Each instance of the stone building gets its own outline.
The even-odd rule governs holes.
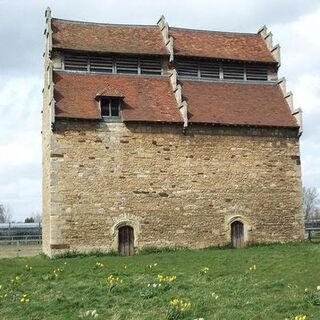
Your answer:
[[[52,18],[50,9],[46,9],[46,47],[44,57],[45,72],[43,102],[43,251],[50,256],[68,250],[119,250],[124,254],[131,254],[137,249],[148,246],[182,246],[197,248],[232,243],[236,248],[252,242],[282,242],[303,239],[302,193],[299,148],[299,138],[301,134],[301,111],[293,107],[292,94],[286,91],[285,79],[278,79],[277,73],[280,65],[280,47],[272,45],[272,35],[265,26],[253,34],[194,30],[169,27],[162,16],[156,25],[119,25],[71,21]]]

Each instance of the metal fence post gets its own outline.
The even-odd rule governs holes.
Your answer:
[[[19,257],[19,250],[20,252],[19,245],[19,240],[17,240],[17,257]]]

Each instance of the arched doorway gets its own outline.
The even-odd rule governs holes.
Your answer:
[[[118,249],[120,254],[123,255],[129,256],[134,254],[134,230],[132,227],[128,226],[123,226],[118,229]]]
[[[240,248],[244,246],[244,226],[242,222],[238,221],[234,221],[231,225],[231,243],[234,248]]]

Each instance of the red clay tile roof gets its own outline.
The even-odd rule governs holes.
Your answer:
[[[118,88],[120,92],[124,95],[122,106],[122,116],[124,121],[152,121],[175,122],[183,122],[179,111],[170,84],[169,79],[164,77],[146,77],[115,75],[85,74],[62,72],[54,72],[55,93],[56,107],[56,117],[69,118],[96,119],[101,119],[98,103],[95,99],[97,93],[105,89],[107,84],[111,92]],[[106,96],[109,93],[105,92]]]
[[[257,34],[247,34],[223,32],[205,31],[192,30],[175,28],[170,28],[169,34],[174,38],[174,51],[175,56],[185,56],[202,57],[235,60],[259,62],[276,63],[273,57],[261,36]]]
[[[121,53],[136,54],[146,54],[167,55],[168,53],[158,26],[138,26],[116,25],[100,24],[96,23],[78,22],[56,19],[52,19],[53,41],[53,48],[57,48],[86,51],[91,52]]]
[[[289,107],[283,96],[281,89],[278,84],[263,84],[207,82],[195,81],[182,81],[182,92],[188,104],[189,122],[194,123],[210,123],[232,125],[246,125],[265,126],[288,127],[298,127],[296,120],[291,114]]]
[[[53,48],[92,52],[118,53],[137,54],[168,55],[160,30],[158,26],[146,26],[124,25],[104,24],[72,21],[57,19],[52,19],[53,39]],[[174,51],[176,56],[184,56],[236,60],[257,62],[276,63],[276,62],[260,35],[256,34],[247,34],[184,29],[174,28],[170,28],[169,33],[174,39]]]

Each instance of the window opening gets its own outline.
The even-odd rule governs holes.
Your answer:
[[[203,79],[237,80],[248,81],[268,81],[268,70],[267,66],[261,65],[251,65],[231,63],[222,63],[220,64],[214,61],[207,61],[187,60],[179,59],[176,61],[176,65],[178,76],[185,77]]]
[[[120,115],[120,100],[119,98],[103,97],[100,100],[101,115],[104,117],[119,117]]]

